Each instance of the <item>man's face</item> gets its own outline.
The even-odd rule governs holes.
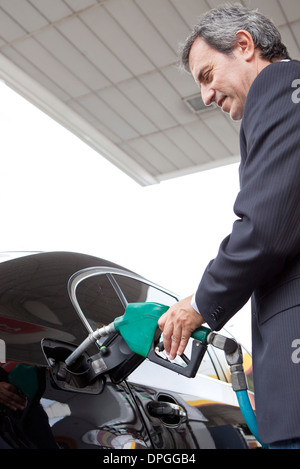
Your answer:
[[[203,101],[205,105],[209,105],[214,101],[225,112],[229,113],[232,120],[238,120],[242,119],[247,95],[254,78],[255,78],[253,67],[249,67],[249,63],[245,59],[242,52],[238,46],[233,50],[232,54],[228,55],[220,52],[208,45],[202,38],[198,37],[193,44],[189,56],[189,63],[191,72],[196,82],[200,86]]]

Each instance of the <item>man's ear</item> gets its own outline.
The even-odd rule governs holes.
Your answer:
[[[248,31],[244,30],[240,30],[236,32],[236,36],[237,40],[234,50],[240,54],[246,61],[250,61],[254,58],[255,52],[255,47],[254,42],[252,36]]]

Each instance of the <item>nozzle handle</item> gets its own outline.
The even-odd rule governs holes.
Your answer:
[[[201,326],[195,330],[192,334],[192,338],[198,340],[204,344],[206,344],[208,339],[208,335],[212,332],[211,331],[210,329],[203,326]]]

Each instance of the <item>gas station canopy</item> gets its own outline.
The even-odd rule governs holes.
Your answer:
[[[167,179],[239,161],[239,125],[213,105],[204,107],[198,89],[191,76],[178,70],[178,46],[189,34],[199,15],[223,2],[211,0],[5,0],[0,0],[0,77],[9,86],[61,124],[142,185],[154,184]],[[242,4],[259,10],[272,19],[281,32],[283,40],[293,58],[300,59],[300,15],[299,0],[244,0]]]

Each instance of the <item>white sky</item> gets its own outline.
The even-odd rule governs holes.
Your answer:
[[[170,180],[154,186],[142,187],[116,168],[76,137],[0,82],[1,172],[0,194],[2,217],[0,244],[0,251],[69,251],[85,253],[112,261],[136,272],[183,297],[193,293],[208,262],[216,255],[220,242],[230,231],[235,218],[232,208],[238,189],[238,164],[228,166]],[[232,332],[250,348],[250,335],[249,306],[233,319]]]

